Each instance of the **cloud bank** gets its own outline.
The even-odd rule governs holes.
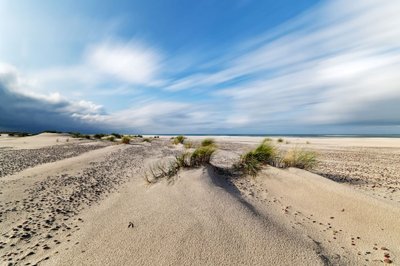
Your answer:
[[[174,133],[305,133],[399,133],[400,123],[400,26],[400,2],[368,0],[353,2],[338,0],[323,2],[299,16],[260,36],[240,42],[221,52],[220,56],[210,61],[207,52],[198,55],[194,63],[187,63],[174,71],[174,62],[180,62],[179,55],[169,55],[139,41],[131,40],[124,42],[110,38],[102,42],[88,46],[78,64],[42,70],[30,74],[26,82],[15,70],[0,71],[0,127],[13,129],[106,130],[113,130],[129,132]],[[100,87],[108,85],[108,95],[129,91],[132,85],[139,92],[131,99],[130,105],[107,114],[107,100],[102,106],[85,100],[72,101],[52,90],[39,93],[37,88],[60,88],[63,94],[68,93],[65,83],[70,87],[89,88],[87,93],[102,94]]]

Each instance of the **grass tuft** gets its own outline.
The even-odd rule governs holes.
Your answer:
[[[109,136],[105,139],[110,141],[113,142],[115,141],[115,136],[111,135],[112,136]]]
[[[185,152],[175,157],[177,165],[180,168],[187,168],[191,166],[191,155],[193,155],[189,152]]]
[[[125,144],[129,144],[131,139],[131,138],[127,136],[123,136],[121,140],[122,143]]]
[[[175,136],[177,137],[173,138],[173,142],[175,145],[179,144],[183,144],[185,139],[187,138],[182,135],[178,135],[180,136]]]
[[[143,140],[141,141],[151,143],[152,140],[149,138],[143,138]]]
[[[315,152],[298,149],[293,149],[289,151],[288,151],[284,157],[283,156],[282,162],[284,167],[294,167],[307,170],[313,169],[317,164],[317,156]]]
[[[207,164],[210,160],[212,155],[216,150],[216,148],[214,146],[210,145],[208,146],[202,146],[198,148],[192,153],[190,163],[191,166],[196,167]]]
[[[205,139],[201,142],[201,146],[205,147],[208,146],[215,146],[216,144],[215,145],[215,140],[211,138],[207,138]]]
[[[277,142],[279,143],[283,143],[284,140],[282,138],[278,138]]]
[[[193,146],[195,145],[191,142],[185,142],[184,145],[185,148],[188,149],[195,147]]]
[[[245,173],[254,176],[261,170],[262,165],[273,164],[273,161],[276,154],[276,150],[270,141],[266,139],[255,149],[243,155],[239,164],[238,168],[242,169]]]

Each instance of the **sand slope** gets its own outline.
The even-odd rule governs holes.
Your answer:
[[[398,225],[400,210],[396,194],[389,191],[391,197],[377,197],[367,191],[358,190],[349,183],[337,183],[322,176],[297,169],[278,169],[267,166],[257,178],[223,176],[220,168],[227,170],[248,146],[231,142],[219,143],[220,148],[208,167],[182,171],[172,182],[162,181],[153,185],[146,184],[142,177],[142,172],[150,162],[173,157],[184,148],[171,145],[169,140],[160,139],[147,143],[138,141],[129,145],[102,146],[102,142],[74,143],[66,149],[61,145],[50,144],[51,151],[47,148],[24,150],[0,150],[1,154],[16,154],[15,158],[45,158],[49,156],[49,160],[37,160],[32,164],[22,165],[0,178],[0,255],[2,264],[61,265],[321,265],[381,265],[384,260],[396,265],[400,251],[400,231]],[[3,170],[18,164],[17,160],[3,157]],[[93,149],[82,149],[82,145],[98,145]],[[28,146],[35,145],[36,138],[29,138]],[[381,162],[390,165],[387,155]],[[390,175],[392,182],[398,182],[395,175]],[[373,154],[375,149],[365,149]],[[335,165],[342,165],[339,159]]]
[[[400,233],[398,221],[400,221],[400,209],[396,203],[374,198],[343,184],[339,184],[315,174],[302,170],[293,168],[285,170],[268,167],[261,175],[254,179],[235,181],[245,197],[256,206],[261,213],[274,214],[278,217],[285,217],[280,220],[287,224],[297,231],[301,231],[309,237],[320,243],[321,247],[327,252],[334,261],[349,264],[360,264],[368,262],[381,263],[389,253],[391,261],[400,255]],[[272,208],[265,208],[266,204]]]
[[[289,235],[283,228],[255,214],[252,210],[223,188],[215,186],[207,169],[199,169],[183,173],[172,186],[163,183],[147,188],[140,179],[133,182],[118,194],[108,199],[100,206],[83,215],[83,219],[90,222],[81,227],[80,236],[72,241],[78,241],[79,245],[63,254],[47,261],[46,265],[58,264],[63,265],[203,265],[315,265],[323,263],[315,251],[316,245],[294,233]],[[134,228],[128,228],[129,222],[134,222]],[[62,244],[59,249],[63,249]]]

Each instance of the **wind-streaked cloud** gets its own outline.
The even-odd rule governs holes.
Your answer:
[[[369,0],[353,2],[338,0],[334,1],[323,1],[311,9],[260,35],[238,41],[228,46],[216,56],[205,50],[192,55],[167,52],[149,42],[133,39],[122,40],[108,35],[102,40],[86,44],[76,63],[39,69],[12,76],[16,81],[11,84],[5,74],[2,78],[2,85],[17,98],[21,95],[41,104],[45,110],[52,110],[80,124],[126,131],[164,133],[216,133],[231,132],[250,133],[291,131],[296,132],[334,131],[343,133],[347,131],[363,133],[365,128],[383,132],[397,132],[400,124],[400,75],[400,18],[400,2]],[[81,99],[70,100],[72,91],[106,98],[99,104]],[[114,104],[109,104],[108,97],[113,97]],[[117,108],[119,102],[124,102],[124,107]],[[112,112],[104,111],[111,108]]]

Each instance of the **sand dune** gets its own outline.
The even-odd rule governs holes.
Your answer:
[[[284,170],[267,166],[257,178],[245,177],[236,178],[221,174],[220,167],[228,168],[243,151],[253,147],[255,143],[225,141],[218,139],[219,150],[215,155],[210,166],[181,172],[170,181],[164,181],[151,185],[144,182],[142,175],[148,164],[156,160],[165,160],[180,152],[182,148],[171,145],[169,139],[159,138],[150,143],[136,142],[132,145],[109,145],[104,142],[91,142],[95,149],[81,150],[81,142],[68,144],[72,156],[54,156],[52,151],[29,144],[30,152],[44,158],[49,156],[54,159],[22,167],[0,178],[0,256],[3,264],[74,265],[321,265],[379,265],[384,261],[396,264],[400,251],[400,231],[397,224],[400,219],[400,207],[396,192],[386,198],[373,195],[367,186],[362,190],[350,183],[338,183],[319,175],[293,168]],[[52,143],[57,135],[40,136],[44,143]],[[328,150],[332,152],[331,145],[314,145],[321,151]],[[57,153],[63,154],[63,145],[52,144]],[[11,157],[5,157],[3,166],[13,164]],[[0,153],[6,154],[10,149],[1,149]],[[3,146],[14,144],[3,140]],[[390,180],[396,181],[395,175],[389,175]],[[20,138],[33,142],[34,138]],[[329,171],[333,164],[325,164]],[[16,152],[25,154],[23,149]],[[375,151],[371,148],[364,151]]]

